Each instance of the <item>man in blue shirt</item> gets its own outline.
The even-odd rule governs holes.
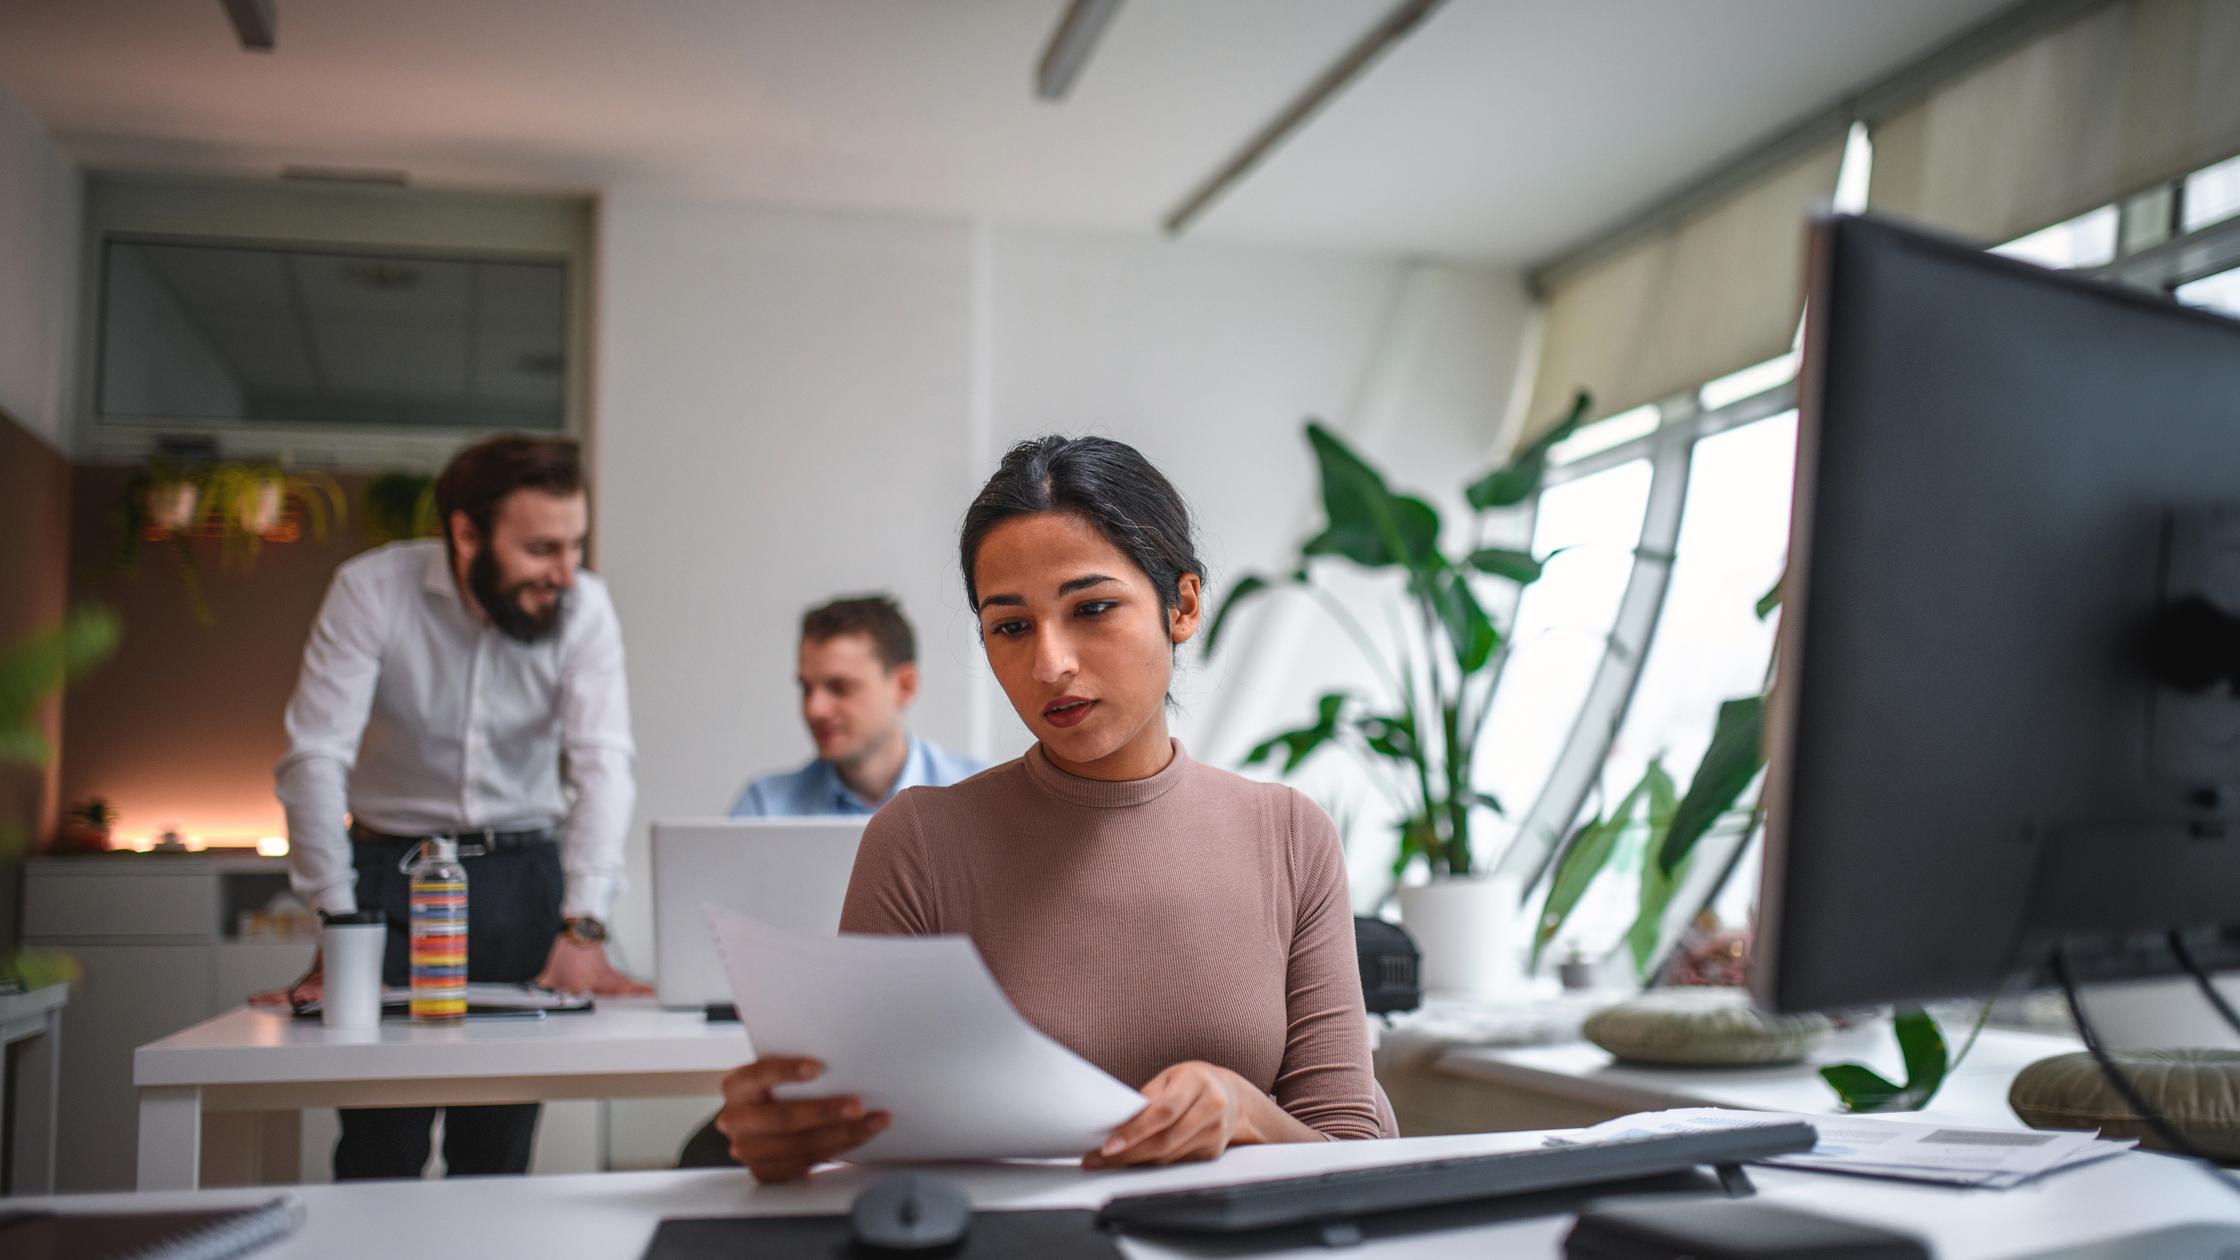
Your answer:
[[[984,764],[951,753],[906,731],[905,712],[916,697],[918,682],[913,631],[891,597],[869,596],[837,600],[803,615],[798,674],[804,719],[819,756],[799,770],[760,777],[748,783],[731,809],[731,816],[870,815],[904,787],[946,786],[980,772]]]

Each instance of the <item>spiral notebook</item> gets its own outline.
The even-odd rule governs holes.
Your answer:
[[[299,1197],[288,1195],[246,1208],[159,1212],[103,1213],[29,1211],[0,1213],[0,1252],[13,1260],[225,1260],[248,1255],[296,1230],[305,1218],[305,1206]]]

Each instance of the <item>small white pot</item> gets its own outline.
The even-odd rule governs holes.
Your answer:
[[[171,482],[148,487],[146,494],[146,510],[149,524],[175,532],[187,530],[194,523],[199,497],[199,488],[191,482]]]
[[[1523,945],[1528,913],[1520,906],[1521,884],[1512,876],[1473,876],[1435,880],[1398,889],[1402,923],[1423,953],[1422,980],[1426,993],[1482,996],[1516,989],[1524,982]]]
[[[278,481],[259,482],[255,495],[244,500],[238,508],[240,526],[244,532],[255,535],[270,533],[281,521],[285,487]]]

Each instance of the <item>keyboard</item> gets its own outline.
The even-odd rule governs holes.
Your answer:
[[[1100,1212],[1099,1223],[1116,1229],[1221,1234],[1288,1225],[1326,1223],[1375,1214],[1616,1182],[1686,1171],[1701,1166],[1726,1166],[1812,1149],[1818,1133],[1808,1122],[1784,1122],[1751,1127],[1693,1133],[1649,1135],[1590,1144],[1548,1147],[1236,1183],[1196,1189],[1117,1196]]]

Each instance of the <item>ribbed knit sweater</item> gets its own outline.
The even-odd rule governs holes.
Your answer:
[[[973,941],[999,984],[1026,1020],[1117,1078],[1137,1088],[1174,1063],[1200,1059],[1233,1070],[1328,1139],[1386,1137],[1373,1079],[1343,859],[1334,827],[1322,811],[1292,788],[1248,779],[1192,761],[1177,741],[1171,764],[1150,779],[1107,783],[1064,773],[1036,745],[1022,757],[952,786],[908,788],[880,810],[866,828],[841,917],[843,933],[963,934]]]

